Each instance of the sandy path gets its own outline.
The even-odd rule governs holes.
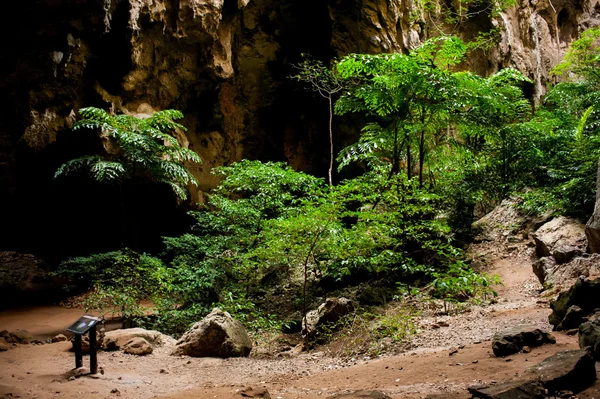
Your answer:
[[[176,357],[169,356],[169,348],[159,348],[151,355],[143,358],[117,353],[99,353],[99,362],[105,372],[97,378],[85,377],[73,380],[64,379],[63,374],[73,367],[73,355],[68,351],[69,343],[19,347],[0,354],[0,395],[11,392],[25,398],[110,398],[118,396],[135,399],[156,397],[175,399],[241,398],[239,389],[249,386],[265,386],[273,399],[320,398],[357,389],[377,389],[395,398],[424,398],[434,393],[446,398],[467,398],[466,387],[474,384],[518,378],[527,368],[558,351],[577,348],[576,338],[556,333],[558,344],[535,348],[530,354],[516,354],[508,360],[492,357],[490,339],[496,331],[522,324],[533,325],[549,329],[547,322],[548,307],[537,304],[536,290],[540,287],[531,271],[531,261],[524,251],[516,251],[507,257],[499,256],[491,263],[490,272],[499,274],[505,283],[499,290],[499,302],[490,306],[473,308],[468,312],[453,316],[426,316],[420,321],[421,331],[411,342],[413,349],[401,355],[383,357],[374,360],[356,359],[349,367],[347,361],[328,357],[321,353],[306,353],[292,359],[274,358],[225,359]],[[63,313],[41,308],[26,313],[0,312],[0,328],[24,328],[45,335],[77,317],[75,309]],[[449,348],[463,346],[456,354],[449,356]],[[434,324],[444,320],[449,327],[433,328]]]

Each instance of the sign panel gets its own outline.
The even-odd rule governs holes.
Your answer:
[[[87,315],[84,315],[69,327],[68,326],[67,331],[71,332],[78,335],[82,335],[88,332],[92,327],[101,322],[101,319],[99,318]]]

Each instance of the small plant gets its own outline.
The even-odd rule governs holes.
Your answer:
[[[327,325],[320,327],[321,341],[327,343],[327,350],[334,356],[354,357],[359,355],[376,356],[391,348],[389,346],[401,344],[411,335],[418,331],[413,319],[420,314],[409,305],[396,302],[387,305],[383,308],[369,311],[361,309],[340,319],[335,325]]]
[[[429,285],[430,289],[430,293],[434,298],[438,298],[444,300],[444,312],[448,313],[450,303],[457,303],[466,301],[470,299],[475,301],[486,300],[489,296],[496,297],[497,293],[493,290],[492,285],[502,284],[498,276],[489,276],[475,272],[469,268],[461,261],[451,264],[450,269],[442,273],[438,272],[433,273],[434,280]]]

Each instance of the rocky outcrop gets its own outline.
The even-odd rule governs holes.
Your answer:
[[[544,257],[533,263],[533,270],[542,285],[549,286],[554,286],[567,287],[573,284],[579,276],[590,277],[595,276],[600,274],[600,254],[596,254],[590,255],[584,254],[583,256],[577,257],[565,264],[557,264],[556,260],[552,257]]]
[[[563,264],[572,260],[575,256],[579,256],[585,252],[586,245],[585,234],[585,226],[576,220],[565,217],[557,217],[539,228],[533,235],[536,246],[536,252],[539,257],[544,257],[553,256],[557,264]]]
[[[561,292],[556,300],[552,301],[550,305],[552,312],[549,318],[549,323],[553,325],[555,330],[563,329],[562,324],[569,311],[572,311],[574,305],[581,310],[576,313],[587,315],[593,313],[595,309],[600,308],[600,278],[592,280],[583,277],[577,279],[576,283],[567,291]],[[568,322],[570,329],[574,327],[571,322]]]
[[[525,346],[532,347],[537,347],[547,343],[552,344],[556,343],[555,338],[550,334],[541,330],[541,329],[533,327],[522,326],[506,331],[495,334],[493,338],[492,347],[495,356],[501,357],[520,352]]]
[[[58,289],[59,284],[50,276],[44,261],[40,258],[30,254],[23,254],[11,251],[0,252],[0,296],[25,294],[29,295],[51,291]]]
[[[596,201],[593,214],[588,221],[585,228],[585,232],[589,245],[590,252],[594,254],[596,253],[600,253],[600,161],[599,159],[598,168],[596,186]]]
[[[559,352],[533,367],[523,375],[521,380],[490,386],[477,386],[468,388],[473,398],[486,399],[543,399],[564,391],[579,392],[592,385],[596,379],[595,361],[587,350],[574,350],[570,351]]]
[[[248,356],[252,348],[252,343],[244,327],[239,321],[232,318],[230,314],[215,307],[212,312],[201,321],[197,323],[178,340],[175,348],[171,354],[174,355],[186,355],[194,357],[219,357],[223,358]]]
[[[600,312],[596,312],[596,313],[589,317],[587,321],[583,323],[579,326],[578,335],[578,341],[580,348],[584,349],[589,347],[592,354],[597,362],[600,358]]]

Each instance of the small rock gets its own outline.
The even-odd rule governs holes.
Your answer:
[[[61,334],[57,334],[59,335],[54,336],[51,340],[52,343],[63,342],[68,340],[68,339],[65,335]]]
[[[152,353],[153,349],[149,342],[143,338],[139,337],[135,337],[125,344],[123,351],[124,353],[129,354],[140,356],[144,356]]]
[[[522,351],[524,353],[529,353],[531,352],[531,348],[528,346],[523,346]]]
[[[2,343],[0,343],[0,352],[3,352],[8,350],[8,346],[6,344]]]
[[[556,341],[552,335],[541,330],[535,327],[525,327],[517,327],[510,330],[495,334],[493,339],[492,348],[495,356],[500,357],[507,356],[519,352],[524,346],[535,347],[548,343],[554,344]]]
[[[374,391],[361,390],[350,393],[344,394],[337,394],[329,397],[326,399],[391,399],[390,396],[386,395],[379,391]]]
[[[240,389],[239,392],[240,396],[247,398],[252,398],[271,399],[271,397],[267,389],[263,387],[258,388],[246,387],[247,388]]]

